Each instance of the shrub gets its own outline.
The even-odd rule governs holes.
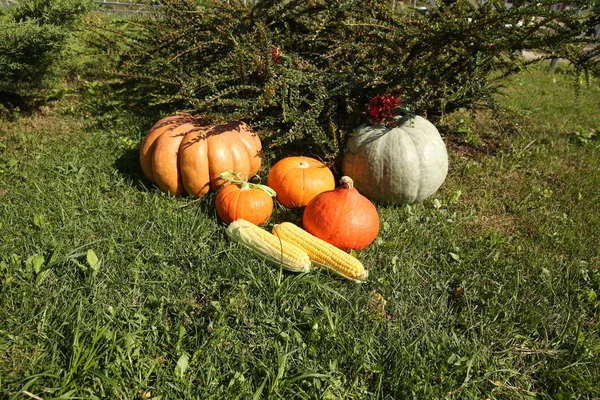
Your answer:
[[[549,57],[566,57],[582,71],[597,63],[593,57],[598,51],[582,54],[584,40],[579,34],[598,19],[598,12],[579,13],[575,10],[556,12],[548,10],[549,0],[534,4],[522,1],[509,10],[496,0],[474,5],[470,0],[439,2],[431,14],[423,15],[405,7],[391,8],[391,1],[365,0],[306,1],[302,0],[261,0],[252,8],[237,2],[166,0],[158,10],[156,18],[140,22],[135,31],[122,32],[129,46],[121,54],[118,73],[129,87],[128,93],[135,93],[152,104],[190,110],[217,118],[242,118],[268,134],[267,144],[273,148],[289,143],[301,144],[323,157],[335,157],[343,149],[346,134],[365,118],[365,108],[371,98],[385,94],[399,95],[410,112],[434,116],[463,107],[492,102],[500,77],[519,71],[527,62],[517,54],[522,50],[542,51]],[[107,49],[115,44],[104,43]]]
[[[31,96],[40,89],[45,88],[54,83],[61,73],[56,66],[60,60],[66,41],[73,33],[81,16],[87,12],[93,5],[93,0],[23,0],[13,7],[7,9],[4,14],[0,16],[2,27],[0,31],[0,93],[3,93],[5,98],[10,97],[14,98]]]

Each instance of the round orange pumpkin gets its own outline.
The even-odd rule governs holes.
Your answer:
[[[336,189],[319,194],[308,203],[303,214],[303,228],[313,235],[343,250],[361,250],[373,242],[379,233],[379,218],[377,210],[370,200],[363,196],[355,189],[351,178],[344,176],[340,181],[342,185]]]
[[[216,197],[215,203],[217,214],[222,221],[228,224],[238,219],[242,218],[256,225],[261,225],[268,221],[273,211],[273,198],[268,192],[245,182],[223,186],[219,191]]]
[[[313,158],[301,156],[294,156],[285,158],[278,161],[270,170],[267,183],[277,194],[277,201],[288,208],[298,208],[305,207],[312,198],[321,193],[335,188],[335,180],[332,172],[325,164]]]
[[[260,170],[262,146],[259,136],[242,122],[234,121],[214,126],[206,126],[200,119],[188,114],[178,114],[168,116],[160,120],[149,130],[140,147],[140,163],[145,176],[162,190],[177,195],[188,193],[200,198],[211,190],[216,190],[227,182],[220,177],[221,173],[228,171],[236,171],[245,181],[255,175]]]

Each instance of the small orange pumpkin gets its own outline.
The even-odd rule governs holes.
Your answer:
[[[241,218],[250,222],[256,225],[261,225],[268,221],[273,211],[273,198],[276,194],[271,189],[263,185],[249,183],[240,179],[238,174],[227,172],[220,176],[227,181],[232,182],[233,184],[221,187],[216,197],[215,204],[217,214],[222,221],[227,224]],[[237,178],[230,178],[231,174]]]
[[[249,179],[259,171],[261,164],[262,146],[258,135],[242,122],[233,121],[214,126],[208,126],[200,118],[187,114],[174,114],[161,119],[149,130],[140,147],[140,163],[145,176],[162,190],[174,194],[181,195],[188,193],[200,198],[211,190],[216,191],[219,187],[227,182],[220,177],[221,173],[228,171],[237,171],[243,179]]]
[[[379,218],[377,210],[371,201],[357,191],[353,186],[352,178],[345,176],[340,179],[341,186],[334,190],[324,192],[314,197],[305,208],[303,216],[303,227],[313,235],[343,250],[360,250],[371,244],[377,236],[379,231]]]
[[[305,207],[312,198],[321,193],[335,188],[335,180],[332,172],[325,164],[313,158],[301,156],[293,156],[279,160],[271,169],[269,173],[267,185],[273,189],[277,194],[277,199],[279,203],[288,208],[298,208]]]

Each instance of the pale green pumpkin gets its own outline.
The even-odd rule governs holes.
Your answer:
[[[448,157],[446,147],[438,131],[432,123],[418,115],[414,117],[398,117],[394,127],[365,125],[358,128],[349,138],[342,166],[343,175],[351,177],[357,190],[362,194],[372,200],[389,203],[408,204],[421,201],[435,193],[444,182],[448,169]]]

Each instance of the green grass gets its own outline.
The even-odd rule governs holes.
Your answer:
[[[463,130],[446,138],[450,149],[450,173],[440,191],[425,202],[411,206],[379,207],[382,231],[375,243],[357,255],[370,270],[368,283],[357,285],[319,270],[301,275],[278,271],[227,240],[214,212],[212,195],[200,200],[169,197],[146,183],[138,166],[137,145],[155,118],[141,118],[108,106],[106,115],[89,115],[84,103],[67,96],[47,111],[0,123],[0,398],[173,398],[441,399],[600,398],[600,245],[600,162],[600,87],[598,79],[575,100],[571,76],[534,70],[512,78],[501,101],[513,114],[494,120],[482,112]],[[278,209],[272,221],[297,219],[300,215]]]

